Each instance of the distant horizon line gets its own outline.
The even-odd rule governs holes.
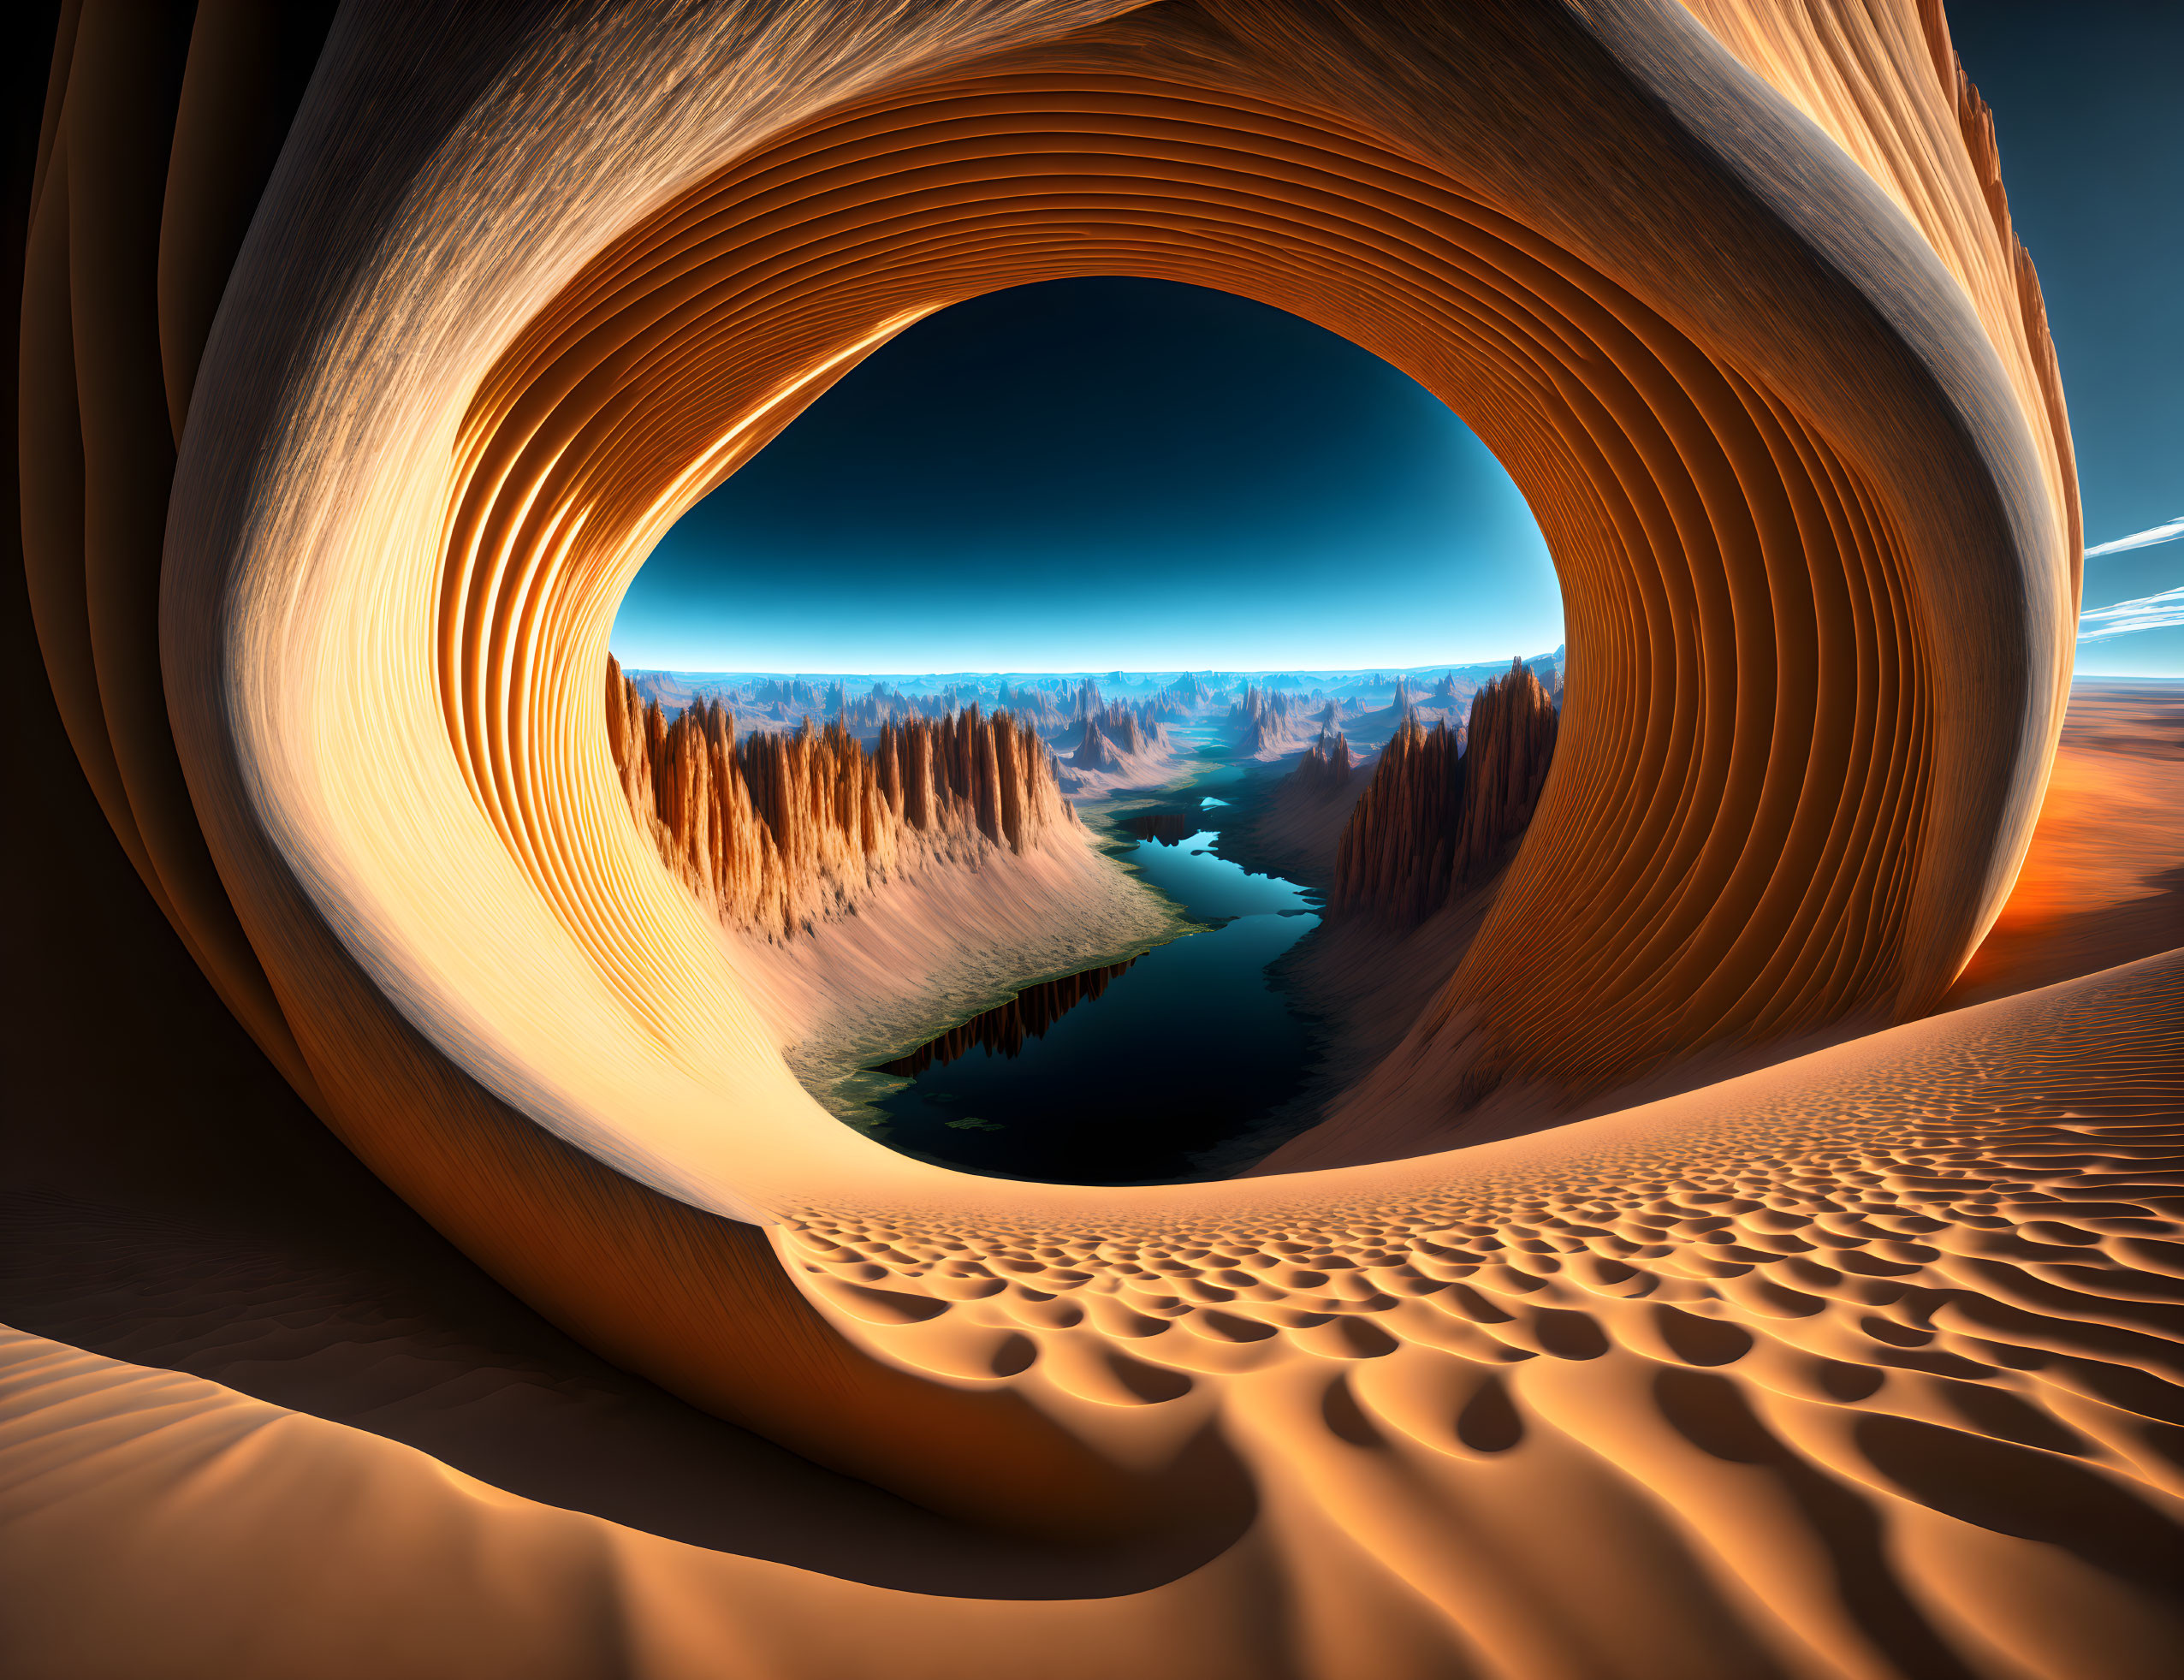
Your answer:
[[[1335,667],[1108,667],[1073,669],[1027,668],[1014,671],[968,667],[953,670],[810,670],[674,667],[621,664],[628,676],[723,677],[811,680],[990,677],[1012,679],[1130,677],[1174,679],[1187,676],[1335,678],[1382,674],[1402,676],[1434,673],[1453,673],[1504,665],[1517,659],[1528,664],[1545,661],[1559,662],[1566,656],[1566,643],[1558,643],[1554,648],[1534,654],[1403,666],[1367,663]]]

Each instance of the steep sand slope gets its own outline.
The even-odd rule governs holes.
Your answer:
[[[996,1006],[1032,978],[1063,975],[1141,952],[1177,934],[1178,913],[1111,858],[1087,829],[1071,824],[1021,855],[969,844],[909,861],[902,874],[872,888],[854,913],[826,923],[811,935],[780,941],[723,930],[727,953],[806,1083],[836,1077],[880,1051],[903,1049],[944,1025]]]
[[[15,1336],[0,1364],[0,1595],[26,1677],[259,1675],[1018,1676],[1694,1677],[1965,1675],[2089,1680],[2165,1674],[2180,1643],[2184,1209],[2184,952],[1911,1025],[1666,1102],[1433,1161],[1227,1187],[1190,1219],[1113,1211],[1099,1243],[1028,1204],[1014,1224],[810,1211],[780,1242],[810,1285],[860,1312],[850,1329],[937,1382],[1036,1386],[1138,1443],[1213,1429],[1250,1481],[1250,1529],[1214,1558],[1157,1586],[1088,1600],[883,1590],[822,1562],[802,1569],[692,1547],[495,1492],[409,1449],[182,1378]],[[1036,1347],[1037,1362],[1010,1379],[990,1374],[1008,1346]],[[927,1303],[881,1326],[882,1300]]]

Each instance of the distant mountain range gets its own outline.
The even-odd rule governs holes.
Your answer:
[[[1210,700],[1237,704],[1246,689],[1318,691],[1324,698],[1350,699],[1393,695],[1399,681],[1415,694],[1450,680],[1464,696],[1507,670],[1510,661],[1504,657],[1473,662],[1300,669],[1029,672],[954,672],[912,674],[767,671],[714,672],[627,668],[640,697],[674,713],[698,699],[720,701],[745,709],[824,719],[852,702],[875,695],[885,700],[939,701],[941,711],[978,703],[988,708],[1022,706],[1034,692],[1068,699],[1090,680],[1108,693],[1148,698],[1164,690],[1181,690],[1194,704]],[[1559,645],[1551,651],[1526,657],[1525,663],[1552,684],[1560,674],[1566,650]]]

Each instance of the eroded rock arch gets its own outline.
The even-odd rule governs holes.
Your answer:
[[[608,1356],[828,1463],[990,1520],[1089,1535],[1249,1510],[1297,1414],[1359,1451],[1402,1436],[1457,1463],[1510,1450],[1503,1412],[1600,1448],[1563,1375],[1507,1376],[1499,1362],[1733,1363],[1777,1307],[1761,1254],[1701,1242],[1721,1203],[1803,1204],[1843,1172],[1883,1181],[1979,1141],[1932,1118],[1847,1130],[1791,1092],[1654,1150],[1633,1119],[1589,1143],[1154,1192],[994,1186],[892,1156],[828,1121],[790,1080],[707,923],[629,828],[598,728],[606,626],[648,543],[855,362],[926,313],[994,288],[1070,274],[1131,273],[1226,288],[1312,318],[1403,367],[1474,424],[1527,493],[1563,576],[1573,659],[1561,746],[1538,821],[1397,1095],[1446,1102],[1508,1077],[1596,1089],[1664,1056],[1868,1011],[1914,1017],[1939,996],[2001,905],[2029,836],[2064,702],[2080,546],[2066,425],[2033,276],[2009,233],[1983,113],[1950,58],[1938,8],[1511,3],[1372,9],[1295,3],[526,9],[419,20],[356,8],[339,18],[240,253],[181,237],[219,182],[218,110],[186,100],[159,227],[181,279],[223,298],[204,352],[100,296],[86,219],[132,228],[93,132],[127,107],[124,56],[94,29],[71,47],[35,211],[25,328],[92,348],[27,367],[27,407],[76,429],[85,478],[167,510],[163,537],[70,521],[68,483],[27,513],[42,638],[74,738],[142,873],[269,1052],[364,1160],[487,1268]],[[1316,1435],[1303,1533],[1374,1559],[1454,1649],[1546,1648],[1553,1634],[1503,1627],[1378,1517],[1327,1540],[1349,1460]],[[1835,1652],[1862,1638],[1827,1606],[1776,1610],[1761,1640]],[[1758,1338],[1797,1404],[1852,1404],[1764,1326]],[[157,599],[161,688],[119,666]],[[1976,1076],[1930,1047],[1936,1089]],[[174,480],[143,435],[164,413]]]

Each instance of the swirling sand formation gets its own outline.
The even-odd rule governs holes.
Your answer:
[[[833,1470],[832,1509],[900,1495],[898,1533],[1012,1533],[1077,1588],[997,1560],[991,1590],[739,1543],[709,1551],[484,1488],[416,1452],[214,1386],[20,1337],[6,1405],[10,1613],[39,1672],[1376,1675],[2138,1675],[2175,1653],[2177,959],[2174,954],[1929,1018],[2001,911],[2033,834],[2066,703],[2080,540],[2063,406],[2031,270],[2009,232],[1990,133],[1932,3],[1154,4],[966,3],[929,7],[344,8],[306,89],[229,10],[200,8],[177,83],[115,9],[67,13],[39,150],[24,282],[23,530],[39,638],[72,744],[128,858],[223,999],[331,1131],[462,1252],[592,1351]],[[655,538],[860,359],[930,312],[1002,285],[1115,271],[1224,287],[1315,319],[1410,372],[1475,426],[1531,501],[1564,581],[1571,662],[1554,763],[1527,837],[1388,1101],[1406,1113],[1520,1085],[1576,1103],[1692,1054],[1864,1020],[1876,1030],[1815,1055],[1527,1140],[1334,1171],[1125,1192],[978,1181],[889,1155],[825,1117],[786,1072],[763,978],[631,822],[602,725],[606,626]]]

